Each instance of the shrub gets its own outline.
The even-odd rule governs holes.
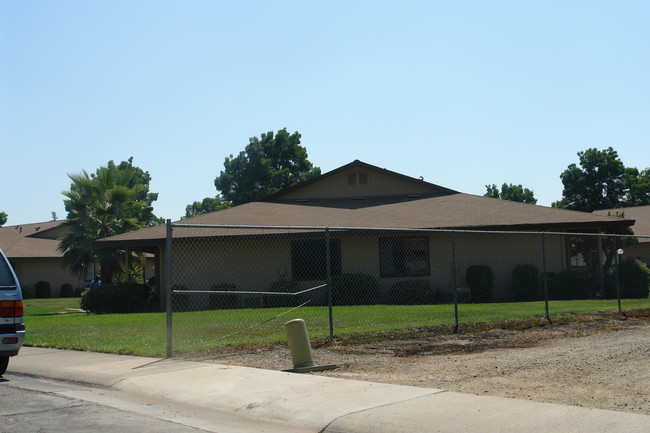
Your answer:
[[[332,278],[332,296],[334,305],[365,305],[377,302],[378,287],[375,279],[370,275],[358,273],[345,273],[337,275]]]
[[[517,265],[512,272],[512,286],[513,299],[516,301],[532,301],[541,299],[540,292],[540,281],[538,269],[534,265],[529,264],[525,265]]]
[[[127,313],[144,311],[151,290],[149,286],[132,282],[119,283],[103,285],[83,292],[80,304],[81,309],[90,312],[98,314],[123,313]]]
[[[460,304],[463,303],[471,303],[471,292],[469,288],[465,287],[459,287],[455,288],[451,287],[445,287],[441,288],[439,287],[435,289],[434,296],[434,302],[437,304],[453,304],[456,302]]]
[[[21,288],[22,294],[24,299],[34,299],[35,297],[35,290],[33,287],[29,286],[21,286]]]
[[[650,269],[642,262],[638,260],[630,258],[625,260],[620,263],[619,273],[620,289],[620,294],[622,298],[647,298],[649,295]],[[608,273],[606,277],[605,288],[605,296],[609,298],[617,298],[616,285],[616,269],[612,268]]]
[[[69,284],[66,283],[61,286],[60,291],[60,297],[63,298],[67,298],[74,297],[75,292],[73,286]]]
[[[239,299],[237,294],[209,294],[209,309],[232,309],[237,308],[239,303]],[[216,284],[211,287],[211,290],[218,291],[237,291],[238,289],[237,285],[233,283],[224,282],[226,283],[222,283]]]
[[[549,299],[558,300],[583,299],[588,299],[591,292],[591,286],[587,272],[584,270],[575,269],[560,272],[548,283]]]
[[[171,294],[172,310],[173,312],[177,312],[190,311],[191,306],[190,305],[190,294],[178,293]],[[172,285],[171,290],[174,291],[183,291],[187,290],[187,287],[180,285]]]
[[[40,281],[36,283],[35,290],[36,298],[51,298],[51,286],[49,282],[45,281]]]
[[[433,304],[433,293],[429,281],[424,279],[420,279],[418,280],[406,280],[393,283],[389,288],[387,296],[387,303],[395,305],[410,305]]]
[[[491,268],[486,265],[472,265],[474,266],[469,266],[466,272],[465,281],[471,292],[472,302],[489,302],[492,298],[492,291],[494,282],[493,279],[493,274]]]
[[[265,305],[271,307],[283,307],[294,306],[299,304],[298,300],[296,296],[266,296]],[[281,293],[295,293],[301,290],[297,282],[293,280],[278,280],[271,285],[270,292]]]

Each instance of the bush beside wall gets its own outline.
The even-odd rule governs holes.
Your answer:
[[[96,288],[86,290],[82,295],[80,303],[80,308],[85,311],[98,314],[123,313],[141,312],[146,310],[146,304],[151,291],[149,286],[132,282],[102,285]]]
[[[239,299],[237,294],[209,294],[209,309],[233,309],[239,307]],[[211,290],[218,291],[237,291],[238,289],[237,285],[233,283],[226,282],[222,283],[216,284],[211,287]]]
[[[370,275],[359,273],[345,273],[337,275],[332,278],[332,296],[334,305],[366,305],[378,302],[378,286],[375,278]]]
[[[389,288],[387,296],[387,303],[394,305],[413,305],[432,304],[434,301],[433,293],[429,281],[424,279],[418,279],[416,280],[406,280],[393,283]]]
[[[23,294],[23,299],[33,299],[36,297],[34,288],[30,286],[21,286],[22,296]]]
[[[265,306],[270,307],[283,307],[296,306],[300,304],[299,299],[295,296],[265,296]],[[300,291],[300,288],[297,282],[293,280],[278,280],[271,285],[270,292],[279,293],[295,293]]]
[[[550,281],[548,285],[549,299],[556,300],[564,300],[585,299],[589,298],[592,290],[586,270],[574,269],[560,272]]]
[[[46,281],[40,281],[36,283],[35,290],[36,298],[51,298],[52,294],[51,287],[50,283]]]
[[[537,268],[533,265],[528,264],[524,265],[519,265],[514,268],[512,272],[512,277],[511,284],[514,301],[533,301],[542,299],[540,291],[540,275]]]
[[[63,298],[67,298],[74,297],[75,293],[74,289],[72,285],[66,283],[61,286],[60,291],[60,297]]]
[[[643,262],[632,258],[624,260],[620,263],[619,276],[620,292],[621,298],[649,298],[650,270]],[[605,297],[612,299],[617,298],[616,279],[616,271],[614,267],[607,275],[605,282]]]
[[[494,283],[494,279],[492,269],[487,265],[472,265],[467,268],[465,279],[466,284],[471,292],[472,302],[488,302],[492,300],[492,292]]]

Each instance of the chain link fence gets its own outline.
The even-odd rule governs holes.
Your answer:
[[[536,318],[550,321],[557,314],[649,308],[647,274],[643,280],[640,262],[626,256],[624,248],[644,238],[624,235],[512,232],[299,227],[209,226],[169,224],[165,256],[165,303],[167,311],[167,355],[208,351],[225,346],[284,342],[284,323],[297,317],[306,320],[311,338],[316,339],[355,334],[369,334],[400,330],[440,329],[452,333],[464,324]]]

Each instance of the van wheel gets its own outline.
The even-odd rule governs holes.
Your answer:
[[[0,376],[1,376],[6,372],[9,361],[9,357],[7,356],[3,356],[5,357],[0,357]]]

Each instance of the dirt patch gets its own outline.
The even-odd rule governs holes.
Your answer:
[[[449,330],[427,329],[311,342],[316,364],[337,364],[337,369],[312,374],[358,380],[443,389],[452,391],[630,412],[650,415],[650,310],[639,310],[620,315],[610,314],[581,315],[556,319],[552,325],[536,321],[510,322],[460,329],[460,333],[450,334]],[[218,363],[276,370],[289,369],[292,365],[288,347],[284,344],[225,351],[209,354],[208,359]]]

